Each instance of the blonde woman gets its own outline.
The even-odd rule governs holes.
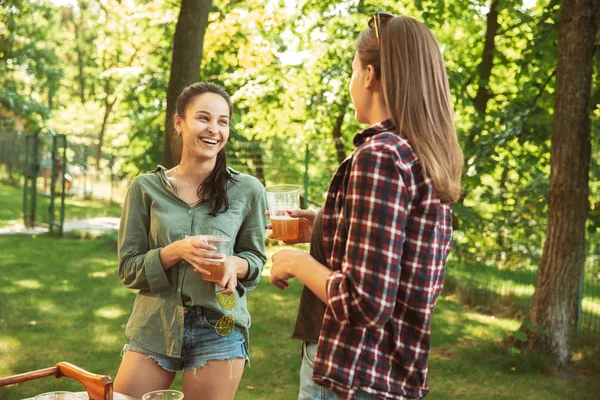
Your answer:
[[[326,203],[318,214],[302,210],[295,213],[306,222],[314,221],[312,237],[304,236],[303,241],[311,240],[311,255],[299,250],[282,250],[272,256],[271,284],[283,289],[294,276],[306,284],[293,337],[303,340],[303,356],[299,399],[411,399],[424,397],[429,391],[427,365],[430,346],[430,321],[437,297],[442,289],[446,257],[451,247],[452,229],[451,203],[458,200],[463,159],[453,123],[453,110],[443,59],[437,41],[426,26],[411,18],[377,12],[369,22],[369,28],[361,33],[357,41],[350,90],[358,122],[370,125],[354,137],[355,150],[339,167],[329,187]]]

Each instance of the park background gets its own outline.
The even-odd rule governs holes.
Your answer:
[[[432,319],[431,399],[532,399],[597,398],[600,388],[600,158],[600,61],[598,1],[469,0],[441,1],[268,1],[0,0],[0,229],[22,225],[26,161],[38,166],[42,146],[50,146],[55,135],[65,135],[67,147],[58,154],[80,170],[73,183],[75,190],[65,193],[65,218],[119,217],[123,192],[131,178],[160,164],[174,166],[178,155],[169,116],[173,110],[173,97],[187,84],[203,79],[220,83],[231,93],[235,108],[227,155],[230,166],[258,177],[265,185],[286,182],[304,186],[306,206],[319,208],[336,165],[352,151],[352,137],[358,129],[348,91],[354,40],[376,10],[412,16],[426,23],[436,35],[444,53],[455,110],[456,125],[465,156],[463,195],[454,208],[454,246],[449,258],[444,290]],[[59,237],[47,234],[0,235],[0,377],[46,367],[63,360],[114,378],[134,293],[121,286],[116,269],[116,232],[69,231]],[[236,399],[292,399],[296,397],[301,346],[290,338],[301,287],[296,281],[283,293],[268,285],[268,263],[261,284],[248,298],[253,319],[251,352],[252,367],[246,370]],[[17,399],[61,387],[76,389],[73,383],[48,379],[0,389],[0,399]],[[48,226],[48,198],[39,195],[36,225]],[[282,247],[268,241],[269,255]],[[34,135],[38,140],[37,151],[27,144]]]

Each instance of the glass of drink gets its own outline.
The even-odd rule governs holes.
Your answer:
[[[175,390],[158,390],[147,393],[143,395],[142,400],[179,400],[184,399],[184,395],[182,392]]]
[[[293,218],[288,214],[288,210],[296,210],[300,208],[300,194],[302,187],[297,185],[276,185],[265,188],[265,192],[269,210],[274,239],[291,241],[298,239],[299,227],[299,218]]]
[[[224,274],[225,259],[230,252],[231,239],[223,235],[200,235],[199,237],[203,242],[215,247],[217,250],[205,250],[205,251],[222,255],[221,260],[209,259],[212,261],[218,261],[220,266],[203,266],[206,270],[210,271],[210,275],[202,274],[202,278],[206,281],[213,282],[220,282]]]
[[[57,391],[53,392],[49,392],[38,395],[34,397],[34,400],[64,400],[79,399],[78,395],[74,393],[66,391]]]

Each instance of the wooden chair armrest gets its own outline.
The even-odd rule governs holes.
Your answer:
[[[54,365],[58,370],[56,375],[59,379],[62,376],[68,377],[74,379],[83,385],[87,392],[90,399],[93,400],[113,400],[113,383],[109,376],[94,374],[89,372],[68,362],[60,362]]]
[[[56,366],[38,370],[32,371],[16,375],[3,378],[0,378],[0,387],[25,382],[31,380],[52,376],[56,376],[59,372],[59,368]]]

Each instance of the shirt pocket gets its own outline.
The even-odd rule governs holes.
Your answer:
[[[222,235],[229,237],[232,241],[232,245],[249,210],[249,208],[243,200],[235,199],[231,200],[229,209],[225,213],[221,213],[214,217],[209,218],[202,230],[203,234]]]
[[[150,221],[149,234],[150,243],[152,248],[157,247],[164,247],[176,240],[182,239],[190,232],[190,228],[192,221],[187,210],[184,215],[179,209],[170,209],[156,202],[150,210]]]

